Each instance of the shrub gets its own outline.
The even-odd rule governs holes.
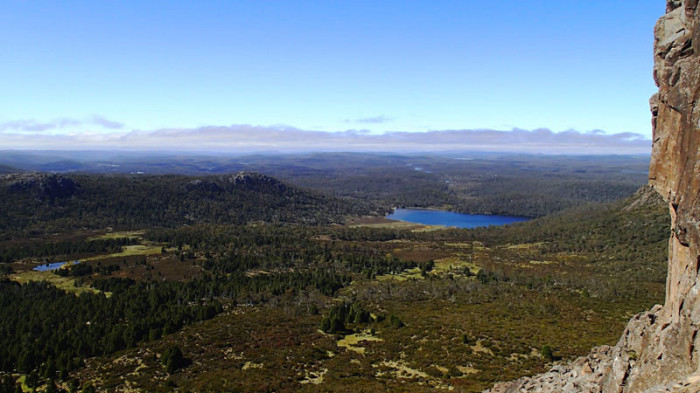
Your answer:
[[[541,348],[540,352],[543,358],[548,361],[553,361],[554,359],[553,351],[549,345],[545,345]]]
[[[390,317],[390,325],[394,328],[398,329],[404,327],[405,325],[401,319],[395,315],[392,314]]]
[[[168,373],[172,373],[183,367],[187,366],[187,362],[178,346],[171,346],[166,349],[161,356],[161,362],[165,367]]]

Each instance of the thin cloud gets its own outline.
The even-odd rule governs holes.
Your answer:
[[[39,122],[35,120],[23,120],[11,121],[0,123],[0,131],[11,130],[33,132],[42,132],[55,129],[61,129],[82,124],[82,122],[78,120],[69,118],[58,118],[60,119],[55,119],[48,122]]]
[[[346,123],[369,124],[381,124],[390,122],[394,120],[395,119],[382,115],[379,116],[362,118],[347,120],[346,119]]]
[[[91,123],[94,124],[99,125],[105,128],[112,129],[121,129],[125,128],[123,123],[110,120],[107,119],[102,116],[98,115],[94,115],[91,119]]]
[[[124,128],[124,124],[116,121],[109,120],[102,116],[98,115],[94,115],[89,120],[83,120],[72,118],[59,118],[44,122],[39,121],[32,119],[28,119],[0,122],[0,132],[12,131],[23,132],[31,132],[38,133],[55,130],[60,130],[73,127],[78,127],[88,125],[96,125],[104,128],[113,129],[120,129]]]
[[[301,152],[322,151],[430,152],[465,151],[480,151],[558,154],[649,154],[652,142],[641,135],[632,133],[605,134],[598,131],[584,132],[572,130],[557,132],[542,128],[533,130],[515,129],[504,131],[484,129],[470,130],[438,130],[423,132],[393,132],[374,134],[356,130],[340,132],[309,131],[290,127],[267,127],[247,125],[226,126],[210,126],[198,128],[171,128],[155,130],[135,130],[126,132],[98,133],[100,132],[51,134],[33,133],[0,133],[0,146],[12,149],[51,149],[102,150],[107,149],[140,150],[199,151],[243,153],[259,151]]]

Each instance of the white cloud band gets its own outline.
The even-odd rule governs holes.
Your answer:
[[[45,134],[41,128],[33,132],[0,132],[0,145],[8,149],[57,150],[124,150],[201,151],[243,153],[262,151],[297,152],[316,151],[393,151],[402,152],[481,151],[514,152],[556,154],[649,154],[652,142],[639,134],[630,133],[606,134],[599,131],[585,132],[574,131],[554,132],[548,129],[499,131],[483,129],[477,130],[445,130],[421,132],[391,132],[380,134],[372,134],[362,130],[351,130],[340,132],[309,131],[288,127],[266,127],[245,125],[196,127],[192,128],[170,128],[151,131],[135,130],[127,132],[90,132]],[[30,127],[25,127],[24,131],[31,131]]]

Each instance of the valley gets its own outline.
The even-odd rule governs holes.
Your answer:
[[[664,300],[668,217],[665,204],[647,187],[625,199],[580,205],[525,222],[469,229],[437,227],[383,219],[389,199],[301,188],[261,175],[219,177],[17,174],[5,178],[2,215],[5,228],[0,246],[0,313],[9,316],[0,323],[0,357],[5,377],[26,381],[42,390],[91,391],[397,391],[453,390],[477,393],[497,382],[546,371],[554,362],[580,356],[596,345],[614,344],[630,316]],[[34,267],[62,261],[81,261],[54,271],[33,271]]]
[[[0,119],[0,393],[439,392],[495,393],[700,393],[700,82],[700,14],[697,0],[630,2],[266,2],[152,2],[7,2],[2,6],[3,71]]]

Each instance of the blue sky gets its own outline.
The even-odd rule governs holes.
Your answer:
[[[357,135],[368,135],[455,130],[575,130],[583,134],[640,134],[644,140],[651,137],[648,97],[656,91],[652,78],[653,24],[664,13],[664,0],[560,1],[526,0],[472,1],[21,1],[0,1],[0,87],[0,148],[90,148],[98,146],[138,147],[136,135],[171,135],[173,129],[197,134],[212,127],[247,129],[338,132],[358,129]],[[179,147],[175,140],[165,139],[148,148]],[[127,136],[133,145],[115,143]]]

